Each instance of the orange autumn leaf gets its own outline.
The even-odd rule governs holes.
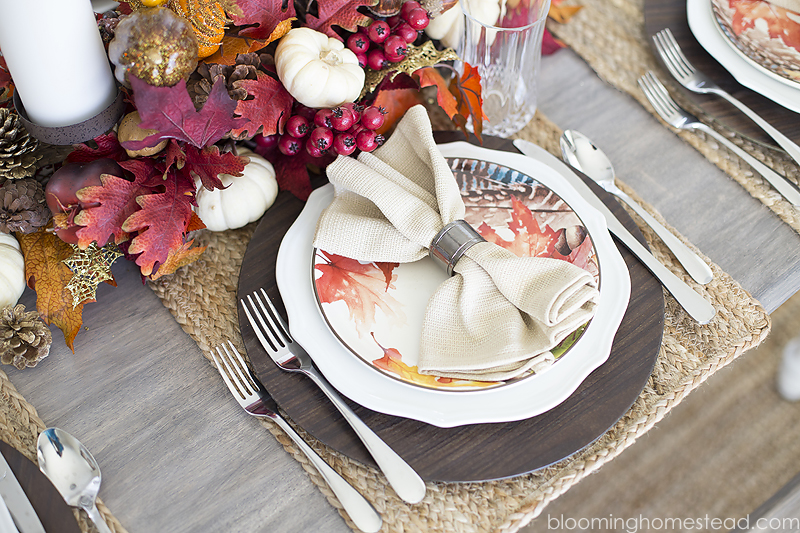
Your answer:
[[[417,366],[409,366],[402,361],[402,356],[398,350],[394,348],[384,348],[375,338],[374,332],[370,334],[384,353],[383,357],[373,360],[372,364],[385,371],[396,375],[403,380],[424,386],[435,388],[452,387],[452,388],[467,387],[489,387],[497,384],[500,382],[487,382],[455,379],[423,374],[419,374]]]
[[[190,219],[184,232],[187,233],[198,230],[204,229],[207,227],[197,214],[193,211]]]
[[[464,62],[464,72],[461,77],[455,76],[450,81],[450,91],[456,98],[458,113],[451,118],[458,127],[467,135],[467,118],[472,117],[473,132],[481,144],[483,119],[488,119],[482,110],[483,102],[481,92],[481,79],[478,69]]]
[[[384,123],[377,131],[380,134],[384,134],[394,126],[406,112],[409,109],[415,105],[422,103],[422,96],[418,90],[411,88],[405,89],[382,90],[384,91],[379,91],[372,105],[383,108],[386,111]]]
[[[514,238],[511,242],[504,239],[496,233],[494,229],[488,226],[484,221],[478,229],[479,233],[488,241],[500,245],[520,257],[552,257],[554,253],[559,234],[546,224],[541,228],[529,208],[514,196],[512,196],[512,217],[508,224],[508,228],[514,233]]]
[[[159,265],[157,271],[151,275],[150,279],[155,280],[162,276],[174,273],[177,269],[196,261],[203,253],[208,246],[200,246],[192,248],[193,240],[183,243],[178,249],[171,249],[165,262]]]
[[[570,6],[560,5],[560,3],[551,3],[548,13],[548,17],[559,23],[564,24],[568,22],[577,12],[581,10],[583,6]]]
[[[319,251],[326,263],[317,263],[314,268],[322,274],[316,281],[317,292],[321,303],[332,303],[338,301],[344,301],[348,308],[350,319],[354,321],[359,335],[364,335],[369,332],[369,327],[375,323],[375,312],[379,307],[387,316],[402,322],[405,318],[396,300],[388,292],[396,278],[396,274],[388,274],[396,267],[398,263],[389,263],[382,268],[375,263],[364,263],[341,256]]]
[[[73,307],[73,294],[67,287],[74,274],[63,261],[73,255],[73,250],[70,245],[62,241],[54,233],[44,230],[28,234],[17,233],[25,263],[25,277],[27,285],[37,293],[37,310],[45,323],[55,325],[63,332],[66,344],[74,353],[73,342],[82,324],[82,308],[88,300]]]
[[[447,83],[438,70],[432,66],[416,70],[413,75],[418,79],[421,88],[432,86],[437,86],[437,103],[451,119],[458,113],[458,106],[456,98],[449,90]]]
[[[218,51],[203,60],[206,63],[215,63],[227,65],[235,65],[237,54],[244,54],[258,51],[265,47],[272,42],[281,38],[292,28],[292,21],[297,20],[293,17],[278,23],[269,36],[265,39],[254,39],[246,36],[230,35],[225,36]]]

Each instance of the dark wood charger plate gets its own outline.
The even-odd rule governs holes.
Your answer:
[[[426,480],[453,482],[483,481],[506,478],[537,470],[569,456],[595,441],[624,415],[641,392],[654,366],[661,342],[664,317],[664,299],[660,283],[626,248],[618,244],[631,276],[632,286],[631,301],[616,336],[609,359],[593,372],[567,400],[544,414],[517,422],[469,425],[452,428],[441,428],[414,420],[378,413],[348,400],[354,411]],[[247,352],[255,372],[289,417],[322,442],[350,458],[374,466],[374,462],[346,422],[309,378],[279,370],[259,343],[239,304],[239,321]],[[244,256],[237,294],[239,299],[263,286],[280,310],[285,313],[276,284],[275,266],[278,249],[283,236],[305,205],[288,193],[281,193],[256,229]],[[644,239],[633,221],[615,200],[587,178],[581,176],[638,239],[646,246]],[[509,140],[484,137],[484,147],[517,152]],[[450,132],[436,132],[437,142],[464,140],[463,134]]]
[[[742,85],[718,62],[702,47],[692,33],[688,23],[686,9],[686,0],[645,0],[644,5],[645,33],[654,54],[660,62],[660,57],[652,42],[652,36],[663,29],[669,28],[680,45],[687,59],[700,71],[705,73],[726,91],[744,103],[774,127],[795,142],[800,143],[800,114],[791,111],[773,101]],[[779,150],[775,142],[741,112],[722,98],[711,95],[699,95],[681,88],[682,93],[699,107],[709,116],[747,138]],[[663,73],[668,76],[666,66]]]
[[[51,533],[82,533],[72,510],[66,503],[56,488],[40,470],[38,466],[6,442],[0,440],[0,450],[30,501],[46,532]]]

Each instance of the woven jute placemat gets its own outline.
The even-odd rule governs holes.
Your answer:
[[[400,500],[388,486],[382,474],[331,450],[301,431],[319,453],[366,496],[383,516],[385,532],[514,532],[540,514],[549,503],[585,477],[616,457],[710,376],[746,351],[762,342],[770,330],[770,316],[746,291],[716,265],[712,264],[715,280],[703,287],[694,284],[652,232],[642,228],[655,256],[678,276],[696,288],[717,310],[717,317],[708,325],[698,326],[668,294],[662,344],[654,370],[645,388],[628,413],[600,439],[575,455],[540,471],[510,479],[483,483],[429,483],[425,499],[419,504],[409,505]],[[149,285],[187,333],[195,340],[209,360],[212,347],[229,338],[243,350],[236,311],[236,289],[242,257],[255,227],[251,225],[242,229],[218,233],[204,232],[197,239],[208,247],[201,260]],[[518,136],[531,140],[557,154],[557,140],[561,131],[544,117],[539,114]],[[312,480],[341,513],[341,507],[306,459],[284,434],[270,422],[263,424],[305,468]],[[662,223],[664,218],[649,209]]]
[[[34,463],[38,463],[36,448],[38,436],[46,427],[33,406],[25,400],[8,378],[7,374],[0,370],[0,439],[13,447]],[[97,502],[98,509],[111,530],[116,533],[126,533],[128,532],[98,497]],[[79,526],[84,533],[98,531],[84,510],[73,510]]]
[[[548,28],[561,40],[585,60],[601,79],[623,92],[629,94],[654,116],[658,116],[638,86],[637,79],[647,71],[652,69],[663,83],[674,88],[670,92],[680,104],[714,127],[740,147],[796,184],[800,184],[800,168],[787,154],[752,142],[716,121],[687,99],[669,74],[661,67],[650,46],[644,28],[643,0],[565,0],[564,5],[581,5],[581,9],[565,25],[549,21]],[[681,130],[676,133],[737,182],[754,197],[759,200],[796,231],[800,232],[800,212],[787,201],[744,161],[704,133]]]

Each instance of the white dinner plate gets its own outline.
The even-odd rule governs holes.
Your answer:
[[[546,164],[548,153],[537,159],[521,155],[484,149],[464,142],[440,145],[444,157],[469,158],[505,166],[533,178],[557,194],[579,216],[592,240],[600,270],[600,295],[595,315],[579,339],[559,360],[543,373],[533,375],[492,388],[453,391],[420,386],[400,380],[373,367],[342,344],[329,327],[317,302],[312,274],[314,257],[313,238],[318,216],[333,198],[333,187],[327,185],[313,192],[301,214],[286,234],[279,249],[276,272],[277,282],[288,313],[292,335],[310,354],[321,371],[340,392],[359,404],[382,413],[415,419],[441,427],[480,423],[516,421],[543,413],[565,400],[593,370],[607,360],[613,339],[625,312],[630,294],[630,279],[627,268],[608,232],[603,217],[574,190],[556,170]]]
[[[800,89],[793,83],[765,70],[741,54],[729,40],[723,35],[714,15],[710,0],[687,0],[687,20],[692,33],[704,49],[722,65],[741,84],[758,93],[795,112],[800,113]]]

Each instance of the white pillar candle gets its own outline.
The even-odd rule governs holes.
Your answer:
[[[114,101],[118,90],[99,32],[90,0],[0,0],[0,47],[29,120],[41,126],[56,127],[77,124],[100,113]]]

